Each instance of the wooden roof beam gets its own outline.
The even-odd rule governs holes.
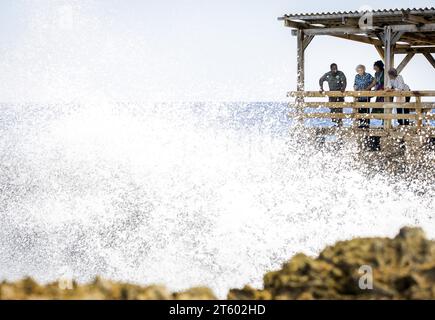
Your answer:
[[[432,66],[435,68],[435,60],[431,53],[425,52],[427,53],[423,53],[423,54]]]
[[[398,66],[396,69],[399,74],[401,73],[406,66],[411,60],[414,57],[415,53],[411,52],[410,54],[409,52]]]
[[[435,31],[435,23],[429,23],[421,26],[411,25],[394,25],[390,26],[393,32],[412,32],[431,32]]]
[[[404,38],[411,39],[416,41],[427,42],[429,39],[426,35],[425,33],[408,33],[404,35]]]
[[[324,28],[306,28],[304,31],[306,35],[334,35],[351,34],[355,35],[364,34],[371,35],[369,34],[374,33],[385,30],[384,28],[378,27],[374,27],[370,29],[364,30],[359,28],[353,27],[338,27],[330,28],[326,27]],[[388,26],[392,32],[396,33],[411,32],[409,33],[427,32],[431,32],[435,31],[435,23],[430,23],[424,25],[420,27],[415,25],[407,24],[409,25],[394,25]]]
[[[309,24],[305,22],[301,21],[294,21],[289,19],[285,19],[284,21],[284,25],[287,27],[288,27],[296,29],[305,29],[313,27]]]
[[[382,45],[375,45],[375,47],[382,60],[386,59],[385,58],[384,50]]]
[[[423,17],[421,16],[414,15],[404,11],[403,10],[403,14],[402,21],[405,22],[414,24],[418,26],[422,26],[428,23],[429,23],[429,21]]]
[[[338,38],[350,40],[359,42],[367,44],[378,45],[382,46],[383,44],[380,40],[371,38],[372,37],[364,36],[349,34],[335,34],[331,36],[333,36]]]
[[[375,27],[372,29],[364,30],[359,28],[353,27],[336,27],[334,28],[321,28],[307,29],[305,30],[305,34],[310,35],[334,35],[332,36],[339,35],[350,34],[352,35],[367,34],[377,31],[383,30],[384,29],[379,27]]]
[[[412,52],[415,53],[423,53],[421,54],[428,53],[435,53],[435,47],[411,47],[407,48],[399,47],[395,49],[395,53],[398,54],[407,54]]]
[[[369,36],[365,36],[349,34],[344,34],[340,35],[338,34],[334,34],[336,35],[331,35],[331,36],[342,39],[350,40],[362,43],[374,45],[382,57],[383,57],[383,50],[384,52],[383,46],[384,44],[382,40],[373,38]],[[396,44],[396,48],[399,49],[406,49],[410,48],[410,46],[406,44]]]

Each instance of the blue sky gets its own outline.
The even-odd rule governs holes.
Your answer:
[[[100,97],[117,100],[156,100],[163,101],[188,100],[285,100],[285,91],[295,88],[295,41],[289,30],[275,19],[285,13],[354,10],[367,5],[374,8],[419,7],[433,6],[433,1],[383,1],[381,6],[376,2],[348,0],[344,1],[222,0],[218,1],[196,0],[1,0],[0,5],[0,101],[73,101]],[[362,63],[370,67],[378,57],[376,51],[368,46],[320,36],[312,42],[307,53],[307,89],[317,90],[317,80],[333,60],[352,79],[355,65]],[[403,73],[411,88],[428,90],[435,81],[435,74],[424,57],[417,57]]]

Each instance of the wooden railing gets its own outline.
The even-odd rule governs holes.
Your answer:
[[[435,107],[435,102],[422,102],[422,97],[435,97],[435,91],[350,91],[344,92],[328,91],[324,92],[316,91],[293,91],[288,93],[288,97],[292,97],[296,98],[294,105],[296,111],[289,115],[302,120],[315,118],[322,119],[373,119],[384,120],[384,129],[392,128],[392,120],[406,119],[415,121],[416,128],[421,128],[424,126],[431,126],[430,120],[435,120],[435,115],[432,111]],[[305,98],[323,98],[326,97],[335,97],[352,98],[354,101],[336,102],[328,102],[324,101],[312,102],[305,102]],[[352,109],[352,113],[316,112],[306,112],[306,108]],[[360,97],[384,97],[385,102],[357,102]],[[411,114],[393,114],[393,110],[397,108],[410,109]],[[361,113],[361,109],[383,109],[383,113]],[[394,102],[393,100],[398,97],[411,97],[411,102]],[[356,126],[356,120],[353,125]]]

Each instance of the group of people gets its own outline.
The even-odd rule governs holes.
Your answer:
[[[387,88],[384,83],[385,75],[384,63],[381,61],[376,61],[373,66],[375,72],[374,76],[367,72],[365,65],[358,65],[356,68],[356,73],[354,83],[354,91],[370,91],[373,89],[377,91],[410,91],[409,87],[404,81],[403,77],[398,74],[397,70],[393,68],[388,70],[389,84]],[[321,92],[325,92],[323,86],[325,81],[328,83],[330,91],[346,91],[347,81],[345,74],[341,71],[339,71],[336,62],[330,65],[330,71],[326,73],[320,78],[319,83]],[[382,113],[384,112],[383,108],[360,108],[357,112],[366,114],[371,113]],[[370,121],[366,119],[362,119],[361,118],[359,128],[368,128],[370,125]],[[343,102],[345,101],[344,97],[329,97],[329,102]],[[409,114],[410,109],[397,108],[397,114]],[[357,102],[370,102],[371,97],[358,97]],[[331,113],[343,113],[343,108],[331,108]],[[409,120],[399,119],[398,121],[400,125],[409,125]],[[384,97],[376,97],[376,102],[384,102]],[[342,121],[341,119],[333,119],[333,121],[339,125],[341,125]],[[410,97],[406,97],[406,102],[410,102]]]

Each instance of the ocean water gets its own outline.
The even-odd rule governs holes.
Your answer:
[[[143,284],[163,284],[175,291],[198,285],[209,286],[222,298],[228,289],[250,284],[260,288],[264,272],[276,269],[298,251],[314,256],[325,246],[340,240],[360,236],[394,236],[402,225],[422,226],[430,238],[435,236],[435,189],[429,181],[392,178],[381,172],[368,175],[354,162],[352,145],[335,152],[317,149],[296,135],[287,116],[288,111],[286,103],[105,103],[0,105],[0,279],[14,280],[30,275],[42,283],[67,276],[86,282],[98,275],[106,278]]]

